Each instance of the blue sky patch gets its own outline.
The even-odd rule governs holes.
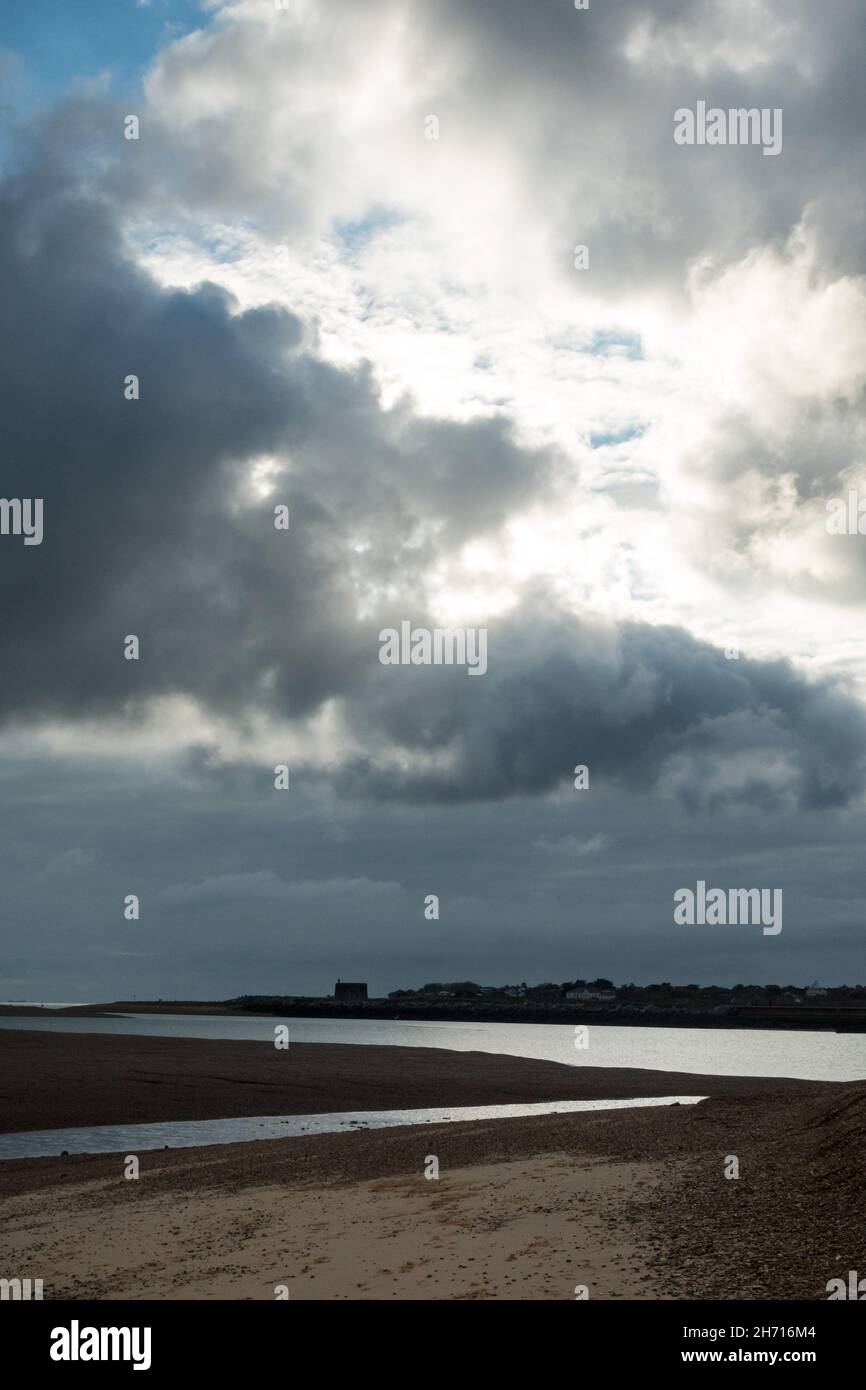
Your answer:
[[[131,0],[28,0],[4,0],[0,8],[0,48],[20,60],[21,70],[14,97],[19,112],[56,100],[80,83],[109,71],[113,90],[123,91],[137,85],[159,49],[168,42],[205,25],[209,21],[196,0],[151,0],[146,4]]]
[[[621,444],[642,436],[645,432],[645,426],[641,425],[627,428],[621,431],[612,433],[591,434],[589,438],[590,446],[594,449]]]
[[[641,339],[638,334],[621,333],[609,331],[596,331],[587,351],[595,355],[612,355],[623,356],[631,360],[644,360],[644,355]]]

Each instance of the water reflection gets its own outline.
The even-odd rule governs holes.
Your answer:
[[[704,1097],[675,1096],[594,1101],[567,1101],[519,1104],[332,1113],[317,1115],[258,1116],[213,1120],[87,1127],[24,1132],[0,1135],[0,1160],[56,1156],[63,1154],[126,1152],[248,1142],[258,1140],[367,1129],[614,1109],[696,1103]]]

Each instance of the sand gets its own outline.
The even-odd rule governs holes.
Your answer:
[[[579,1283],[597,1298],[664,1297],[627,1230],[617,1230],[607,1213],[619,1211],[625,1197],[658,1180],[653,1165],[574,1161],[560,1154],[533,1162],[500,1163],[448,1170],[437,1182],[421,1175],[328,1185],[266,1186],[223,1192],[165,1193],[143,1200],[96,1205],[99,1189],[87,1183],[55,1192],[49,1217],[41,1193],[3,1203],[4,1250],[9,1267],[41,1270],[47,1298],[144,1299],[275,1299],[277,1286],[284,1286],[291,1300],[572,1299]]]
[[[283,1074],[274,1093],[297,1100],[305,1076],[320,1108],[362,1108],[390,1085],[392,1104],[481,1103],[540,1096],[519,1094],[528,1083],[612,1094],[702,1093],[711,1097],[697,1106],[524,1118],[337,1134],[141,1154],[139,1179],[124,1179],[124,1155],[93,1155],[0,1163],[0,1230],[4,1266],[45,1281],[45,1298],[151,1299],[273,1298],[276,1284],[286,1284],[292,1299],[571,1299],[583,1283],[595,1299],[825,1299],[828,1280],[861,1268],[866,1205],[862,1181],[866,1086],[623,1072],[427,1050],[310,1046],[291,1087]],[[164,1044],[159,1083],[128,1077],[130,1086],[94,1096],[92,1113],[84,1105],[85,1087],[68,1100],[81,1123],[95,1123],[118,1107],[144,1104],[134,1089],[149,1086],[158,1110],[182,1093],[224,1104],[231,1050],[234,1081],[259,1065],[246,1043],[230,1043],[211,1091],[204,1084],[207,1043],[150,1039]],[[66,1039],[70,1055],[90,1059],[102,1081],[119,1062],[118,1038]],[[18,1044],[30,1067],[30,1091],[58,1087],[57,1035],[51,1035],[55,1051]],[[430,1154],[438,1158],[439,1180],[424,1178]],[[428,1096],[441,1062],[444,1095]],[[724,1176],[731,1155],[739,1160],[739,1179]],[[8,1122],[10,1098],[5,1073],[2,1104]]]

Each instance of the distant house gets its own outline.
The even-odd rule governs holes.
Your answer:
[[[823,987],[812,986],[806,988],[805,993],[807,998],[813,998],[826,997],[828,993],[827,989]]]
[[[612,990],[584,988],[568,990],[565,996],[566,1000],[583,1002],[588,1001],[612,1001],[616,999],[616,992]]]
[[[368,991],[366,982],[343,982],[338,980],[335,986],[334,993],[335,1001],[353,1002],[358,1001],[366,1001],[368,997]]]

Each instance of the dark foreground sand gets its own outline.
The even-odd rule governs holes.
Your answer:
[[[140,1155],[141,1178],[126,1182],[122,1154],[0,1163],[0,1246],[9,1271],[44,1278],[46,1298],[273,1298],[276,1285],[286,1284],[293,1299],[572,1299],[582,1283],[594,1298],[824,1299],[828,1280],[865,1268],[862,1237],[866,1216],[861,1169],[866,1129],[866,1085],[763,1081],[565,1067],[510,1058],[427,1050],[300,1045],[279,1056],[257,1044],[11,1033],[0,1036],[0,1111],[5,1129],[66,1124],[246,1114],[678,1093],[710,1096],[697,1106],[372,1131]],[[725,1179],[726,1158],[738,1158],[740,1179]],[[439,1180],[424,1178],[431,1154],[439,1160]],[[294,1072],[272,1070],[292,1055]]]

